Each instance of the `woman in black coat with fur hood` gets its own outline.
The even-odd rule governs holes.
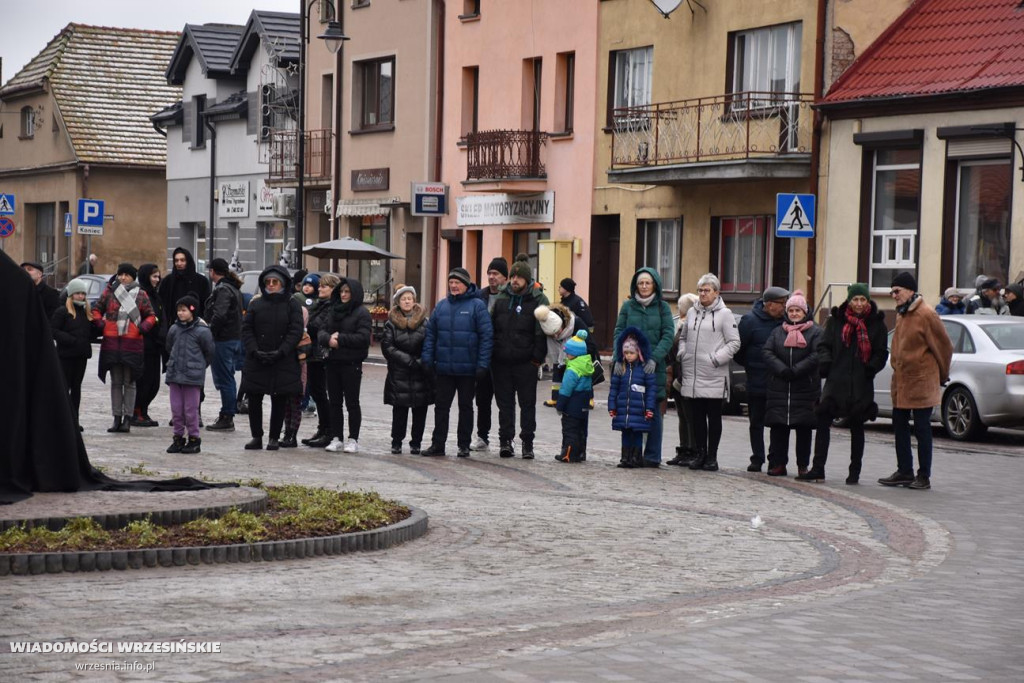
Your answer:
[[[868,286],[862,282],[849,285],[847,301],[832,310],[819,346],[819,372],[825,382],[818,411],[819,419],[815,445],[813,466],[806,479],[816,481],[823,480],[830,442],[830,429],[833,419],[839,417],[847,418],[851,436],[851,461],[846,483],[851,485],[859,482],[865,440],[864,423],[875,419],[878,411],[874,398],[873,378],[883,369],[888,359],[887,337],[888,333],[883,314],[870,299]]]
[[[384,387],[384,403],[393,406],[391,453],[396,454],[401,453],[408,423],[408,415],[411,409],[413,418],[410,439],[410,453],[416,454],[420,452],[428,408],[434,401],[434,392],[432,384],[421,366],[420,357],[426,334],[426,311],[416,300],[416,290],[412,286],[398,284],[392,299],[393,304],[381,338],[381,350],[387,362],[388,372]]]
[[[291,278],[285,268],[275,265],[264,270],[259,277],[260,296],[251,301],[242,324],[241,339],[245,354],[241,380],[241,390],[249,396],[249,420],[252,439],[244,447],[249,451],[263,448],[262,403],[265,393],[271,396],[270,432],[266,450],[277,450],[284,420],[286,403],[290,395],[302,394],[301,368],[297,353],[297,347],[304,330],[301,305],[293,297]]]

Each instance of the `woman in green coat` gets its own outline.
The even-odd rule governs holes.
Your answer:
[[[614,331],[616,353],[613,357],[613,372],[621,374],[623,366],[617,354],[619,336],[625,328],[634,327],[639,328],[649,340],[652,350],[651,356],[646,362],[654,365],[658,390],[657,398],[659,409],[655,411],[644,449],[644,461],[646,467],[658,467],[661,461],[662,437],[662,417],[661,406],[666,397],[665,389],[666,379],[666,359],[673,342],[675,328],[671,308],[662,298],[662,287],[661,278],[655,270],[649,267],[641,267],[633,276],[630,288],[630,297],[620,308]]]

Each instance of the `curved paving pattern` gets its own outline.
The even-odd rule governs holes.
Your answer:
[[[62,677],[72,668],[68,661],[104,661],[103,656],[4,655],[5,640],[216,640],[223,644],[221,654],[153,656],[159,680],[381,680],[687,680],[1006,679],[1020,656],[991,657],[1019,634],[1021,588],[998,571],[980,577],[972,564],[980,553],[992,557],[992,537],[980,535],[971,515],[1004,511],[995,501],[968,509],[991,484],[964,484],[970,470],[937,453],[933,491],[919,493],[872,486],[809,485],[744,473],[745,422],[728,421],[721,459],[727,471],[713,474],[674,469],[627,471],[616,469],[616,439],[595,413],[590,461],[573,467],[551,461],[557,430],[554,412],[542,410],[537,461],[499,460],[495,453],[464,460],[386,455],[388,410],[364,408],[362,452],[356,457],[310,450],[244,453],[244,432],[204,438],[201,466],[205,476],[369,488],[424,509],[431,517],[425,537],[381,553],[220,568],[194,567],[72,576],[8,577],[0,581],[0,601],[9,605],[0,636],[0,669],[24,679]],[[142,432],[131,437],[133,447],[154,446],[146,465],[169,477],[190,461],[155,451],[165,436]],[[119,454],[115,437],[104,438],[98,416],[91,456],[114,469],[134,464],[139,456]],[[894,459],[889,445],[870,443],[864,481],[890,473]],[[1012,488],[1012,458],[998,458],[1002,476],[993,485]],[[363,396],[379,395],[378,375],[368,370]],[[1008,542],[1003,563],[1021,565]],[[841,433],[834,440],[837,454],[848,447]],[[1019,540],[1021,533],[1008,524],[1000,531]],[[967,601],[950,586],[974,596]]]

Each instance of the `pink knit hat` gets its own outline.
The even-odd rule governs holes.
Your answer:
[[[795,290],[785,303],[786,310],[793,306],[802,308],[805,312],[809,312],[807,301],[802,290]]]

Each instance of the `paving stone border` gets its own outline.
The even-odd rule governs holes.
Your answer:
[[[367,550],[382,550],[422,536],[428,529],[428,516],[424,510],[410,506],[411,515],[398,523],[372,530],[322,537],[215,546],[45,553],[0,553],[0,576],[54,574],[64,572],[81,572],[117,570],[209,564],[227,564],[296,559],[316,556],[335,555]]]

